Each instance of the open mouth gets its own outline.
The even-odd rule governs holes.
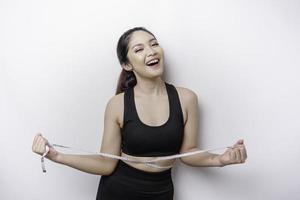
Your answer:
[[[158,66],[159,62],[159,59],[154,59],[146,63],[146,65],[151,67]]]

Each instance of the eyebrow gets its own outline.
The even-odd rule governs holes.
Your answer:
[[[142,45],[143,44],[140,43],[136,44],[133,46],[132,45],[132,49],[136,46]],[[148,42],[150,42],[154,40],[158,40],[155,38],[150,39]]]

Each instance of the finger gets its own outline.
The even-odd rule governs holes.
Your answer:
[[[245,156],[243,152],[243,149],[245,149],[245,146],[243,145],[238,145],[233,149],[238,152],[239,156],[237,157],[241,159],[239,160],[243,160]]]
[[[244,156],[242,152],[242,150],[240,147],[238,150],[240,157],[240,163],[244,163],[245,162],[244,159],[245,161]]]
[[[241,163],[244,163],[245,161],[245,157],[243,151],[243,149],[241,148],[239,148],[239,152],[241,156]]]
[[[34,149],[36,153],[39,153],[40,150],[39,149],[41,141],[41,140],[40,136],[38,136],[34,144]]]
[[[37,139],[37,134],[34,138],[32,145],[32,150],[34,153],[36,141]]]
[[[41,155],[42,154],[45,152],[44,138],[42,136],[38,136],[37,140],[34,146],[34,152]]]
[[[236,158],[235,162],[240,163],[241,158],[239,152],[238,148],[237,150],[236,148],[235,151]]]
[[[33,150],[36,143],[38,138],[41,134],[39,133],[35,135],[32,146],[32,148]]]
[[[47,139],[45,138],[44,137],[45,143],[45,145],[50,145]]]
[[[235,161],[236,157],[236,155],[234,151],[232,150],[231,149],[230,155],[230,159],[231,161]]]
[[[41,142],[41,136],[37,136],[36,141],[35,139],[34,146],[35,150],[38,150],[40,142]]]
[[[42,138],[42,143],[41,148],[43,154],[46,150],[46,143],[45,138]]]
[[[245,160],[246,160],[248,156],[247,157],[247,153],[246,148],[243,148],[243,152]]]
[[[237,145],[233,148],[236,149],[245,149],[245,145],[239,145],[241,144]]]
[[[34,138],[33,143],[36,142],[37,138],[38,138],[39,134],[36,134]]]
[[[244,141],[241,139],[237,141],[234,145],[234,147],[236,147],[240,145],[244,145],[243,144]]]
[[[41,135],[38,140],[38,142],[37,147],[39,152],[41,153],[45,152],[45,142],[43,137]]]

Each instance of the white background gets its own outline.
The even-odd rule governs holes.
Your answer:
[[[40,157],[31,152],[31,145],[35,134],[40,131],[52,142],[95,151],[99,150],[102,136],[104,111],[107,100],[114,95],[121,68],[117,60],[116,49],[117,40],[124,31],[135,26],[144,26],[155,34],[165,52],[166,66],[166,81],[178,86],[187,87],[198,94],[200,115],[199,147],[203,149],[232,145],[240,138],[244,138],[248,153],[248,159],[245,164],[228,166],[223,168],[193,168],[177,162],[172,172],[175,189],[175,200],[266,200],[299,199],[300,137],[300,82],[299,78],[300,52],[300,1],[285,0],[223,1],[219,0],[205,1],[193,0],[189,1],[159,0],[145,1],[139,0],[115,1],[79,1],[55,0],[51,1],[35,0],[0,0],[0,7],[0,160],[0,199],[7,200],[23,199],[37,200],[64,199],[85,200],[95,198],[100,176],[87,174],[46,160],[47,174],[42,174],[40,164]]]

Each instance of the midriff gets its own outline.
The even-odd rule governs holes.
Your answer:
[[[162,168],[157,168],[150,166],[147,165],[143,163],[137,163],[126,161],[122,161],[129,165],[135,168],[143,171],[152,172],[159,172],[167,170],[171,168],[166,168],[160,169]],[[124,157],[131,158],[138,161],[145,161],[157,158],[159,157],[141,157],[133,156],[126,154],[123,151],[121,154],[121,157]],[[177,159],[172,159],[168,160],[160,161],[153,163],[160,166],[172,166],[176,160]]]

